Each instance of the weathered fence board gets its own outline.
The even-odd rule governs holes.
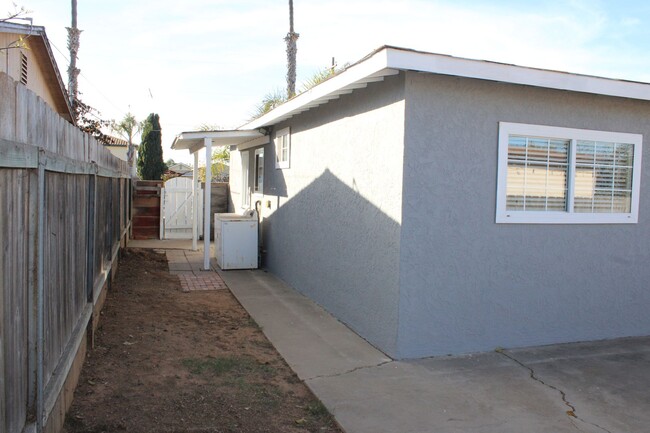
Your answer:
[[[4,371],[15,373],[4,375],[4,390],[3,394],[5,417],[0,417],[4,422],[4,429],[8,432],[20,431],[23,425],[21,421],[26,417],[27,405],[15,405],[13,400],[26,401],[28,392],[28,371],[27,366],[28,344],[28,329],[27,325],[28,311],[28,249],[26,232],[28,213],[25,199],[29,192],[29,180],[24,170],[10,169],[0,169],[0,205],[3,210],[0,220],[0,238],[2,239],[3,253],[0,262],[0,289],[2,300],[0,314],[2,318],[0,322],[4,357]]]
[[[86,248],[87,180],[85,176],[57,173],[46,173],[46,224],[45,231],[46,237],[45,274],[50,277],[45,279],[45,303],[46,355],[44,377],[45,382],[49,381],[52,372],[56,367],[79,317],[87,301],[86,290]]]
[[[21,433],[25,431],[57,431],[71,400],[69,385],[75,383],[86,346],[85,337],[88,326],[97,321],[91,316],[98,313],[102,303],[97,304],[115,266],[116,254],[130,225],[130,181],[128,164],[112,156],[103,146],[52,111],[43,100],[0,72],[0,246],[2,253],[0,257],[0,433]]]

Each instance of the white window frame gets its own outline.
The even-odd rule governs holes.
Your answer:
[[[254,159],[253,166],[254,170],[253,189],[254,194],[262,195],[264,191],[264,148],[257,148],[254,153]],[[259,176],[258,156],[261,156],[262,161],[261,170],[261,180]]]
[[[637,223],[638,217],[643,135],[639,134],[600,131],[548,126],[503,122],[499,122],[498,163],[497,195],[496,210],[496,223],[568,224],[604,224]],[[536,211],[518,211],[506,210],[507,193],[508,155],[509,136],[520,135],[531,137],[538,137],[570,140],[569,156],[567,180],[567,210],[559,212]],[[597,141],[623,143],[630,143],[634,145],[632,183],[631,209],[629,213],[583,213],[573,212],[576,150],[577,140]]]
[[[241,157],[242,177],[242,187],[241,192],[242,196],[241,205],[242,208],[246,209],[250,208],[250,193],[251,195],[249,184],[250,173],[249,156],[249,152],[247,151],[240,152]]]
[[[275,169],[286,169],[290,168],[291,148],[291,142],[290,127],[277,131],[274,142],[276,158]],[[287,156],[286,160],[281,160],[282,150],[281,143],[286,143],[287,149]]]

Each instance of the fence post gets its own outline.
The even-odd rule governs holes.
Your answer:
[[[39,196],[38,194],[40,179],[39,169],[28,169],[29,183],[29,202],[28,207],[29,211],[28,244],[28,303],[29,308],[28,321],[28,396],[27,409],[28,417],[35,421],[37,410],[36,406],[37,392],[37,380],[36,376],[38,352],[38,328],[37,324],[38,285],[38,235]]]
[[[128,235],[128,240],[131,240],[133,237],[132,233],[133,223],[133,186],[134,188],[133,181],[133,177],[129,178],[127,183],[128,185],[127,194],[128,192],[128,222],[129,226]]]
[[[96,206],[96,187],[97,165],[93,162],[94,173],[89,175],[88,203],[87,218],[87,286],[87,302],[93,302],[94,293],[95,269],[94,263],[95,261],[95,228]]]
[[[110,261],[112,255],[113,243],[113,218],[114,214],[113,193],[113,178],[107,178],[108,187],[107,198],[108,198],[107,209],[107,223],[106,238],[105,247],[107,251],[105,251],[105,260]],[[110,288],[110,278],[108,283]],[[109,272],[113,272],[110,269]]]
[[[37,209],[38,217],[37,240],[37,294],[36,298],[37,310],[37,342],[36,391],[36,412],[37,432],[42,433],[44,426],[44,322],[44,236],[45,190],[45,167],[44,152],[42,148],[39,150],[38,175],[38,204]]]

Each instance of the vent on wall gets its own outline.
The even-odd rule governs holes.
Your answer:
[[[20,81],[22,84],[27,85],[27,77],[28,69],[27,56],[23,53],[21,51],[20,56],[21,62]]]

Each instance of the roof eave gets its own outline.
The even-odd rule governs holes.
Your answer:
[[[650,84],[641,82],[629,81],[527,67],[488,61],[468,59],[390,46],[382,46],[339,74],[305,92],[300,94],[262,116],[243,125],[242,129],[266,127],[277,124],[293,116],[325,103],[357,88],[365,87],[369,82],[382,80],[385,76],[405,71],[412,71],[486,80],[553,89],[643,100],[650,100]]]

